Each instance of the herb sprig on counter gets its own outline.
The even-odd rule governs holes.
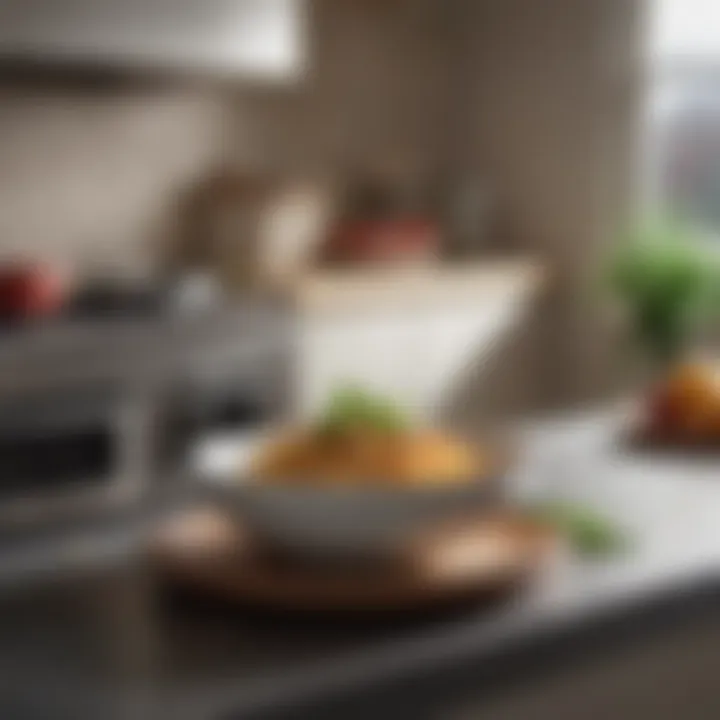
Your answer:
[[[629,547],[630,540],[626,533],[611,521],[591,509],[574,503],[564,502],[542,504],[532,509],[531,513],[540,521],[553,527],[566,536],[576,552],[585,557],[599,558],[621,553]]]

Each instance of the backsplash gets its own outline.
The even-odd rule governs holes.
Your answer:
[[[151,244],[159,237],[178,188],[226,152],[231,117],[229,103],[217,93],[194,89],[85,90],[69,87],[40,88],[34,84],[4,87],[0,92],[0,248],[2,255],[28,255],[66,262],[112,263],[127,267],[146,262],[151,253]]]
[[[95,87],[64,78],[60,71],[43,73],[44,78],[1,76],[0,90],[0,257],[30,256],[76,265],[114,265],[133,270],[150,264],[159,243],[171,232],[180,191],[220,162],[290,174],[320,172],[338,177],[355,167],[397,156],[421,173],[433,160],[438,103],[432,101],[438,77],[436,2],[365,3],[354,0],[317,0],[312,6],[310,29],[311,64],[308,78],[292,87],[238,87],[227,81],[133,80],[98,82]]]

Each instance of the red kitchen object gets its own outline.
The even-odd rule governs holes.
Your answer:
[[[355,264],[374,263],[380,264],[428,260],[438,255],[440,248],[440,234],[436,224],[422,217],[397,217],[350,220],[340,224],[326,246],[326,256],[330,261]]]
[[[63,278],[51,269],[42,265],[0,266],[0,315],[5,317],[20,318],[45,316],[57,312],[63,305],[66,295],[66,285]]]

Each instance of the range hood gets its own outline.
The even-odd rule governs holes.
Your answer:
[[[244,76],[284,79],[296,76],[301,70],[303,52],[302,21],[302,0],[0,0],[0,57],[55,63],[61,62],[84,63],[113,67],[212,72]]]

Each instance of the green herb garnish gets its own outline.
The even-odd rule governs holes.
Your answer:
[[[332,434],[358,430],[369,430],[386,433],[396,433],[405,430],[409,424],[408,418],[398,406],[385,398],[354,386],[345,386],[334,391],[317,424],[319,430],[325,434]]]
[[[616,554],[627,548],[629,540],[626,534],[618,528],[615,524],[588,508],[568,503],[554,503],[541,506],[532,512],[540,521],[551,525],[567,536],[575,551],[584,556],[593,557],[599,557]]]

